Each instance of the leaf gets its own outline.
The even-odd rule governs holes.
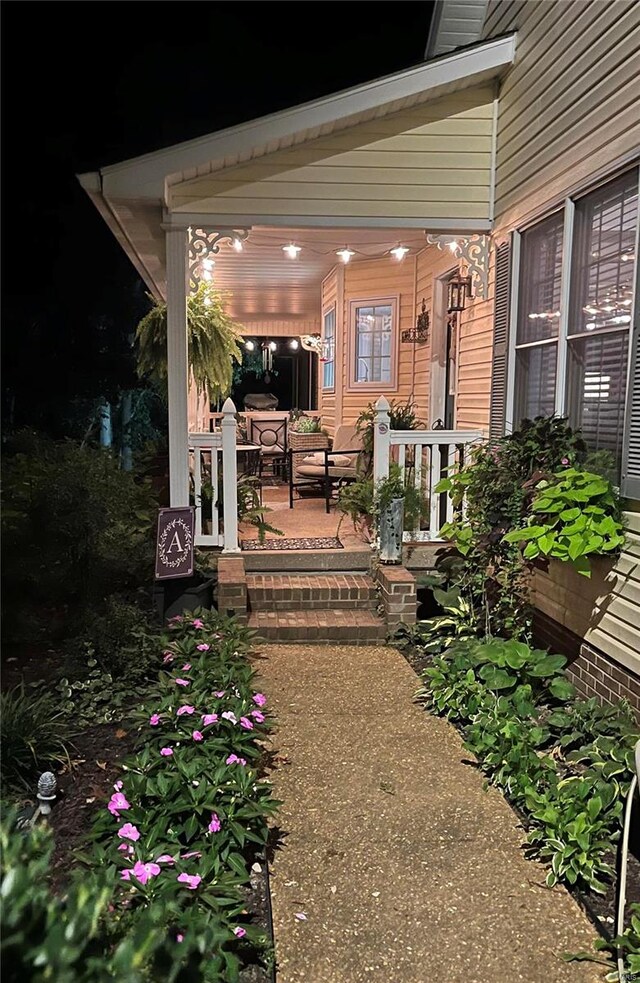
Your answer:
[[[118,739],[122,739],[128,735],[128,731],[127,731],[122,728],[118,728],[115,733],[115,737]]]
[[[106,770],[107,766],[107,761],[104,761],[96,760],[96,763],[99,768],[103,770]]]
[[[503,538],[503,542],[514,543],[525,542],[539,537],[546,533],[547,526],[533,525],[523,528],[510,531]]]
[[[496,690],[505,689],[511,687],[515,681],[512,675],[504,670],[489,664],[481,667],[478,674],[482,678],[489,689]]]
[[[576,691],[574,686],[566,679],[558,678],[551,681],[548,688],[551,694],[558,699],[564,701],[572,699],[575,695]],[[548,722],[554,725],[552,719],[553,713],[550,717]]]

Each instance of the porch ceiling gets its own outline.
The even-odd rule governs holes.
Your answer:
[[[335,251],[347,245],[356,253],[351,262],[361,259],[386,256],[389,263],[397,264],[397,260],[389,254],[389,250],[401,243],[411,249],[405,261],[425,245],[425,234],[419,230],[393,229],[364,229],[272,228],[253,226],[241,252],[236,252],[229,243],[222,243],[216,257],[213,274],[215,286],[230,294],[228,307],[232,316],[241,321],[288,320],[320,321],[320,283],[332,267],[340,262]],[[284,253],[282,247],[291,241],[302,248],[298,258],[293,260]]]

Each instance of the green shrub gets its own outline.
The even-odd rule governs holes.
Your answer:
[[[414,430],[424,428],[424,422],[417,417],[415,404],[409,400],[404,404],[392,399],[389,405],[390,430]],[[361,412],[356,422],[356,430],[360,437],[365,455],[372,461],[373,449],[374,425],[376,411],[374,403],[369,403],[365,409]]]
[[[120,676],[126,675],[130,681],[146,678],[152,666],[155,667],[155,650],[146,641],[150,617],[140,606],[117,594],[107,596],[96,612],[89,612],[77,630],[83,652],[90,651],[104,673]]]
[[[58,699],[47,693],[30,692],[22,686],[0,693],[0,749],[2,784],[11,787],[32,784],[39,772],[69,761],[68,748],[71,744],[68,723],[64,718]]]
[[[588,577],[591,572],[588,556],[614,552],[624,544],[623,526],[620,521],[620,506],[618,497],[613,487],[608,481],[596,474],[571,468],[538,482],[531,508],[532,513],[527,524],[504,535],[505,543],[526,543],[523,553],[525,559],[531,560],[541,556],[552,557],[564,562],[571,562],[579,573]]]

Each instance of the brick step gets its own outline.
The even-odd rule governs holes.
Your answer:
[[[279,573],[354,572],[369,573],[371,568],[372,552],[370,547],[363,545],[362,548],[295,551],[291,550],[275,551],[242,551],[246,573]]]
[[[253,573],[246,576],[248,602],[249,610],[266,610],[287,611],[305,609],[375,609],[379,600],[374,581],[367,575],[351,573],[307,574],[261,574]]]
[[[312,643],[372,644],[386,640],[387,628],[383,620],[371,611],[360,610],[331,609],[320,611],[301,610],[297,611],[253,611],[249,617],[248,626],[256,631],[259,638],[266,642],[289,644],[305,641]]]

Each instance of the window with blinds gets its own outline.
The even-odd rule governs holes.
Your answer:
[[[619,472],[622,454],[630,329],[632,318],[636,233],[638,218],[638,174],[635,170],[576,201],[573,234],[569,314],[567,326],[567,406],[572,424],[580,428],[590,448],[610,452]]]
[[[336,323],[336,309],[334,307],[325,312],[323,320],[323,343],[322,350],[323,372],[323,389],[328,390],[333,390],[335,386],[335,345]]]

